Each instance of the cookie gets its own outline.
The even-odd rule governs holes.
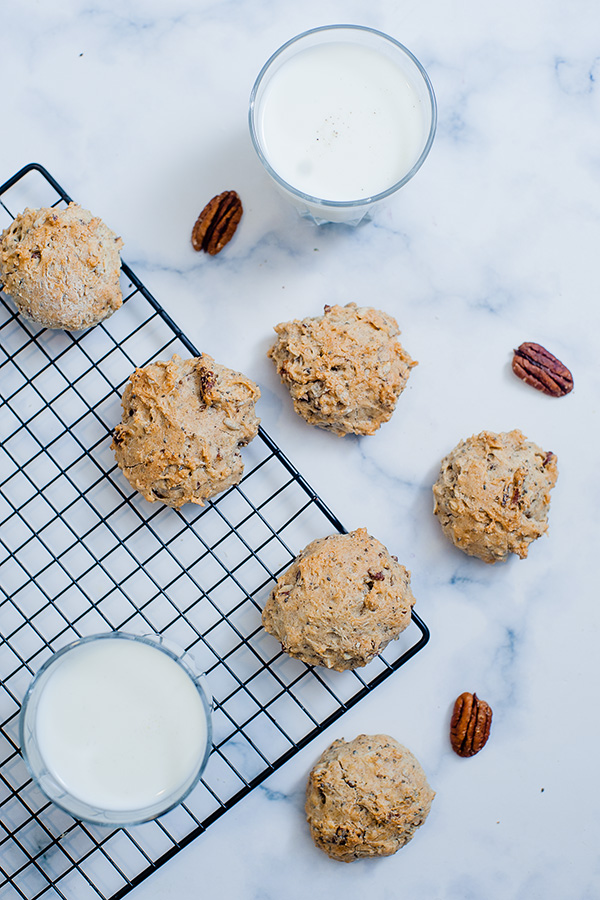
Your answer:
[[[131,375],[122,397],[123,421],[115,428],[112,446],[117,462],[130,484],[150,502],[158,500],[177,509],[188,502],[203,505],[205,500],[238,483],[244,473],[240,449],[256,436],[260,422],[255,413],[255,402],[261,396],[258,386],[243,375],[216,363],[204,353],[201,357],[183,360],[175,354],[170,361],[160,361],[138,369]]]
[[[429,786],[423,769],[413,754],[393,738],[383,734],[369,736],[362,734],[351,741],[335,740],[322,755],[310,773],[307,784],[305,810],[312,837],[316,845],[336,861],[351,862],[360,858],[391,856],[413,838],[416,831],[427,818],[435,793]]]
[[[119,282],[122,239],[114,234],[101,219],[74,203],[63,209],[45,208],[24,210],[0,236],[0,283],[14,301],[20,313],[29,319],[48,328],[72,331],[94,326],[109,316],[122,305],[122,295]]]
[[[350,303],[345,306],[325,306],[324,316],[282,323],[274,327],[278,337],[268,353],[292,398],[295,411],[309,423],[331,431],[340,436],[348,434],[371,435],[392,416],[398,399],[406,384],[412,367],[416,365],[397,339],[399,332],[396,320],[391,316],[378,310]]]
[[[284,574],[280,576],[264,607],[262,621],[266,630],[280,641],[285,652],[309,664],[322,666],[340,671],[365,666],[409,625],[415,599],[410,588],[410,573],[391,556],[383,544],[369,535],[364,527],[348,534],[335,534],[313,541],[303,550]]]
[[[550,503],[550,491],[555,485],[558,473],[556,456],[527,440],[519,429],[499,434],[486,431],[462,441],[442,460],[440,474],[433,487],[434,511],[447,537],[460,549],[489,563],[506,560],[511,552],[525,559],[530,543],[548,531],[547,519]]]

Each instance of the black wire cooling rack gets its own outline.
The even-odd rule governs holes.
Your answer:
[[[430,632],[416,613],[408,629],[375,660],[361,671],[340,673],[308,667],[282,653],[279,643],[261,629],[260,612],[274,580],[310,540],[344,528],[264,431],[244,450],[245,473],[240,484],[203,508],[189,505],[178,511],[142,500],[123,479],[110,450],[111,430],[121,417],[120,397],[131,370],[158,358],[199,353],[125,263],[121,274],[125,305],[102,325],[78,334],[40,329],[18,316],[10,299],[0,295],[0,841],[0,900],[121,898],[424,646]],[[52,652],[83,635],[113,630],[161,634],[192,653],[214,696],[214,746],[201,783],[179,806],[158,820],[126,830],[84,825],[50,803],[29,778],[17,745],[19,708],[31,678]],[[43,167],[31,163],[0,187],[0,232],[24,207],[63,206],[71,199]]]

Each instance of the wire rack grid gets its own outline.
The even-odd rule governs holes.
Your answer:
[[[119,898],[161,865],[423,647],[430,634],[416,613],[408,629],[379,657],[360,671],[340,673],[309,667],[288,657],[261,626],[261,608],[276,578],[311,539],[345,529],[263,430],[244,451],[245,473],[240,483],[203,507],[188,505],[179,511],[143,500],[123,479],[110,450],[111,432],[121,415],[119,398],[133,368],[176,353],[197,356],[198,352],[126,264],[122,268],[123,308],[99,326],[77,334],[41,329],[19,317],[10,299],[0,294],[0,870],[0,900],[77,900]],[[161,634],[192,654],[213,693],[213,749],[202,781],[181,805],[161,818],[133,828],[111,829],[80,823],[48,801],[28,776],[18,745],[19,707],[33,675],[53,652],[80,636],[115,630]],[[65,206],[71,198],[42,166],[30,163],[0,187],[0,232],[24,207]]]

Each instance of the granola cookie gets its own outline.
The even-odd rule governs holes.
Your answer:
[[[336,740],[324,752],[310,773],[307,784],[305,809],[312,837],[317,847],[325,851],[332,859],[348,862],[361,858],[390,856],[413,838],[416,831],[427,818],[435,793],[429,786],[423,769],[413,754],[393,738],[383,734],[369,736],[362,734],[350,741]]]
[[[255,402],[261,396],[258,386],[243,375],[216,363],[210,356],[204,354],[197,358],[183,360],[175,354],[170,361],[160,361],[138,369],[131,375],[122,397],[123,421],[115,428],[112,446],[117,462],[130,484],[150,502],[158,500],[177,509],[188,502],[203,505],[205,500],[238,483],[244,473],[240,450],[256,436],[260,422],[255,413]]]
[[[281,323],[275,327],[278,338],[268,352],[292,398],[295,411],[309,423],[332,431],[339,436],[350,433],[370,435],[391,418],[399,396],[407,383],[411,368],[416,365],[397,339],[399,331],[396,319],[378,310],[350,303],[345,306],[325,306],[323,316]]]
[[[122,305],[122,295],[119,282],[122,239],[114,234],[101,219],[74,203],[63,209],[45,208],[24,210],[0,236],[0,284],[13,299],[20,313],[29,319],[48,328],[72,331],[94,326],[109,316]]]
[[[546,532],[551,490],[555,485],[558,473],[556,456],[527,440],[519,429],[499,434],[486,431],[462,441],[442,460],[440,474],[433,488],[435,512],[447,537],[460,549],[489,563],[506,560],[511,552],[525,559],[531,542]]]
[[[364,527],[348,534],[335,534],[313,541],[303,550],[284,574],[280,576],[264,607],[262,621],[266,630],[280,641],[284,651],[308,664],[319,665],[339,671],[365,666],[408,626],[415,599],[410,588],[410,573],[391,555],[383,544],[369,535]]]

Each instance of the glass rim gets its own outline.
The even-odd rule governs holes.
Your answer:
[[[19,742],[22,756],[26,767],[34,782],[51,802],[75,818],[89,823],[114,827],[127,827],[153,820],[167,813],[181,803],[198,784],[206,767],[212,748],[212,733],[211,702],[200,682],[203,676],[194,672],[184,659],[188,652],[181,648],[181,656],[169,646],[161,635],[145,634],[141,635],[116,630],[89,635],[76,639],[53,653],[33,676],[23,699],[19,715]],[[25,734],[27,711],[35,691],[46,672],[59,662],[63,656],[83,645],[106,639],[122,639],[145,644],[164,653],[180,666],[193,683],[203,705],[206,723],[206,745],[196,773],[188,785],[164,806],[157,801],[150,806],[127,810],[105,809],[91,804],[71,794],[66,788],[63,793],[74,801],[71,807],[64,800],[50,795],[40,782],[41,774],[33,764],[26,746]],[[43,759],[38,747],[38,755]]]
[[[284,189],[302,201],[325,208],[342,209],[369,206],[393,194],[408,182],[422,166],[431,149],[437,128],[437,102],[432,83],[427,72],[421,62],[406,46],[388,34],[372,27],[353,24],[330,24],[309,29],[294,36],[278,48],[265,62],[256,78],[250,94],[248,118],[251,139],[255,150],[262,164],[271,177]],[[288,48],[312,35],[335,31],[344,31],[365,32],[390,43],[413,63],[421,76],[425,85],[430,105],[431,116],[429,130],[426,142],[418,158],[409,171],[399,180],[383,191],[364,197],[351,200],[327,200],[307,193],[293,186],[279,175],[270,163],[263,151],[258,137],[255,122],[256,96],[268,72],[276,61]]]

